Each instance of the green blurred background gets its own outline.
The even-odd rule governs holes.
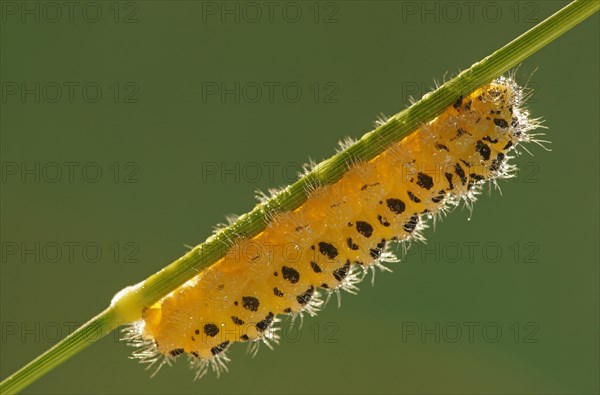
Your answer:
[[[289,184],[299,164],[331,155],[337,141],[346,136],[358,137],[369,130],[377,114],[398,112],[441,80],[473,64],[566,4],[562,1],[442,2],[379,1],[299,2],[225,2],[165,1],[44,3],[3,1],[1,32],[1,117],[2,197],[1,214],[1,379],[6,377],[106,306],[118,289],[142,280],[185,252],[185,246],[202,242],[227,213],[243,213],[254,207],[254,190]],[[358,296],[344,294],[341,310],[332,302],[318,317],[305,319],[303,330],[289,329],[276,351],[262,350],[254,360],[244,354],[244,346],[232,347],[230,372],[218,379],[212,374],[196,383],[183,360],[151,379],[142,366],[127,358],[132,350],[109,335],[31,386],[24,392],[85,394],[150,393],[599,393],[598,159],[599,21],[597,14],[523,62],[516,77],[536,89],[529,106],[533,115],[544,118],[552,153],[533,145],[515,161],[522,165],[517,179],[501,183],[502,189],[480,199],[469,222],[469,211],[458,209],[436,228],[425,231],[429,243],[415,248],[390,274],[378,274],[375,288],[365,281]]]

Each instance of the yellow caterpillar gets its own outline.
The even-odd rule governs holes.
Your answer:
[[[353,291],[369,269],[385,268],[381,262],[394,260],[394,256],[386,249],[390,241],[404,242],[419,238],[426,221],[439,215],[462,201],[472,204],[483,183],[510,176],[513,167],[508,163],[510,151],[521,142],[535,141],[534,135],[526,133],[539,125],[522,107],[523,91],[511,78],[500,78],[456,102],[436,118],[368,162],[354,163],[346,174],[334,184],[315,187],[304,204],[294,211],[276,214],[263,232],[253,238],[236,241],[222,259],[145,311],[142,319],[131,330],[138,346],[143,347],[134,354],[145,362],[162,364],[184,353],[189,355],[198,377],[204,375],[210,365],[218,374],[228,360],[225,352],[234,342],[250,343],[254,351],[259,344],[277,342],[276,325],[281,315],[315,314],[323,304],[323,297],[344,290]]]

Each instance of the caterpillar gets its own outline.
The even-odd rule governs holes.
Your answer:
[[[261,343],[270,347],[278,341],[277,326],[283,316],[299,317],[316,314],[332,296],[343,290],[354,293],[367,273],[388,269],[383,263],[397,260],[389,248],[391,242],[401,242],[406,248],[411,241],[423,239],[422,232],[429,220],[435,221],[462,202],[471,207],[483,185],[512,175],[515,169],[510,155],[521,142],[542,142],[530,131],[540,126],[538,119],[531,119],[523,104],[528,94],[510,77],[501,77],[456,101],[437,117],[369,161],[352,163],[347,172],[336,183],[311,187],[305,203],[293,211],[275,213],[263,232],[252,238],[240,238],[233,242],[223,258],[143,312],[143,319],[129,328],[129,342],[138,348],[133,355],[142,361],[159,367],[186,353],[199,379],[211,368],[218,374],[227,368],[227,350],[235,343],[248,343],[253,354]]]

